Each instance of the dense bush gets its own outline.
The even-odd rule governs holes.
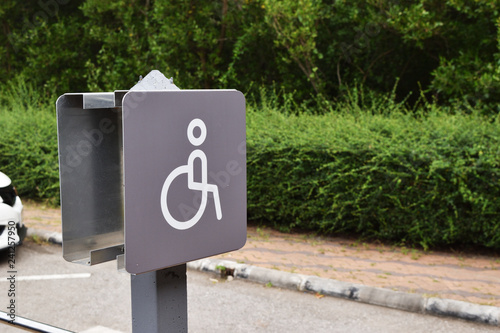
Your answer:
[[[403,99],[410,93],[422,89],[441,103],[452,103],[459,100],[475,106],[480,105],[484,113],[497,113],[500,99],[499,50],[500,7],[497,0],[418,0],[412,1],[390,0],[357,0],[343,1],[309,0],[219,0],[215,1],[169,0],[23,0],[1,0],[0,7],[3,33],[0,37],[0,86],[19,75],[24,75],[49,97],[72,91],[126,89],[136,82],[139,76],[155,68],[174,78],[181,88],[232,88],[254,92],[263,85],[269,88],[275,85],[301,102],[318,95],[331,101],[340,99],[356,81],[379,93],[388,93],[399,78],[398,98]]]
[[[408,111],[391,96],[365,96],[362,90],[351,89],[348,102],[341,104],[323,104],[324,112],[320,115],[306,112],[308,105],[294,103],[290,95],[280,95],[262,90],[259,104],[249,103],[247,117],[248,199],[248,218],[284,230],[297,228],[327,233],[342,233],[430,248],[438,246],[476,245],[500,250],[500,120],[483,116],[473,111],[451,114],[430,104],[421,109]],[[3,94],[9,98],[0,100],[0,169],[11,177],[23,197],[48,200],[58,203],[59,189],[55,108],[41,103],[41,98],[33,89],[19,81]]]
[[[500,249],[499,120],[495,118],[500,104],[500,8],[497,0],[367,0],[337,1],[315,0],[219,0],[215,1],[169,0],[1,0],[0,7],[3,33],[0,38],[0,163],[1,170],[12,176],[22,196],[58,202],[59,190],[57,163],[56,122],[53,104],[57,96],[65,92],[127,89],[151,69],[157,69],[174,78],[180,88],[235,88],[247,93],[251,102],[248,115],[248,217],[285,230],[297,227],[329,233],[343,232],[427,247],[462,244]],[[423,96],[438,104],[428,104]]]
[[[500,122],[492,122],[475,115],[449,115],[433,111],[416,119],[410,115],[399,112],[370,114],[366,113],[332,112],[318,116],[304,115],[298,116],[272,112],[259,112],[252,110],[248,117],[248,209],[249,219],[263,222],[284,230],[299,228],[331,233],[343,233],[422,246],[426,248],[438,246],[479,245],[500,250]]]
[[[59,179],[57,145],[57,132],[55,107],[40,103],[40,96],[31,88],[18,81],[16,86],[10,86],[11,90],[4,91],[0,106],[0,170],[9,176],[18,190],[19,194],[23,197],[48,200],[54,204],[59,202]]]

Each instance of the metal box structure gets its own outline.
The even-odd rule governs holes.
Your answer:
[[[63,235],[63,256],[67,261],[90,265],[118,259],[118,266],[133,274],[150,272],[204,257],[238,249],[246,242],[246,179],[245,102],[243,95],[235,90],[180,90],[158,71],[153,71],[129,91],[118,91],[107,93],[72,93],[61,96],[56,103],[57,113]]]
[[[126,91],[110,93],[85,93],[65,94],[59,98],[56,105],[57,113],[61,194],[61,206],[63,226],[63,256],[68,261],[91,265],[114,259],[124,251],[123,195],[122,176],[123,164],[121,148],[123,140],[122,135],[122,122],[121,101]]]

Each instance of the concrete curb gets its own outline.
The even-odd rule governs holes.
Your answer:
[[[189,269],[217,274],[221,274],[221,267],[225,267],[225,274],[237,278],[268,285],[289,289],[319,293],[323,295],[342,298],[369,304],[383,306],[396,309],[419,313],[463,319],[469,321],[496,326],[500,326],[500,307],[479,305],[455,300],[432,298],[426,298],[420,295],[412,294],[339,281],[304,275],[285,272],[243,264],[239,264],[229,260],[209,259],[202,259],[186,264]]]
[[[187,263],[189,269],[217,274],[221,274],[221,268],[225,267],[225,275],[266,285],[295,290],[319,293],[326,296],[342,298],[369,304],[382,306],[406,311],[439,316],[451,317],[500,327],[500,307],[480,305],[455,300],[435,298],[426,298],[420,295],[394,291],[388,289],[372,287],[313,276],[284,272],[255,266],[237,263],[233,261],[216,259],[201,259]],[[41,240],[57,244],[62,244],[62,233],[52,232],[36,229],[28,229],[27,236],[35,236]]]

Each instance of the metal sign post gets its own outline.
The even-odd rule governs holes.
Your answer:
[[[180,90],[158,71],[153,71],[129,91],[116,91],[112,93],[66,94],[58,98],[57,107],[64,259],[73,262],[91,265],[117,259],[119,269],[131,273],[133,332],[171,332],[187,331],[186,262],[238,249],[246,243],[246,166],[245,99],[240,92],[233,90]]]
[[[188,324],[187,299],[186,264],[185,264],[147,273],[135,275],[131,275],[132,318],[132,322],[133,332],[187,332]]]

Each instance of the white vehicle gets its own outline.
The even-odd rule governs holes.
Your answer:
[[[22,216],[23,204],[11,182],[10,178],[0,171],[0,250],[18,245],[20,245],[26,235],[26,228],[23,223]]]

